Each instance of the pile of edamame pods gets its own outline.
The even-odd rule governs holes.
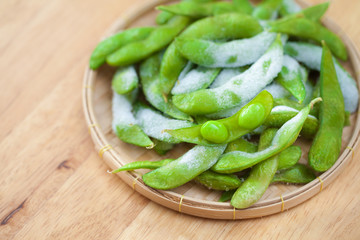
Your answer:
[[[219,201],[229,201],[236,208],[247,208],[259,200],[271,183],[280,182],[302,184],[313,181],[317,173],[327,171],[339,157],[343,127],[347,124],[349,115],[357,110],[358,100],[358,90],[355,81],[338,60],[346,61],[348,57],[345,46],[340,38],[321,24],[320,20],[329,6],[329,2],[302,9],[292,0],[264,0],[255,6],[247,0],[220,1],[202,0],[185,0],[180,2],[157,7],[160,12],[156,19],[157,26],[141,27],[124,30],[100,42],[93,52],[90,61],[90,67],[95,70],[105,63],[118,68],[112,80],[113,98],[113,131],[122,141],[142,147],[152,148],[162,155],[181,142],[193,144],[192,148],[178,159],[134,162],[125,165],[112,172],[129,171],[142,168],[153,170],[141,176],[145,184],[156,189],[171,189],[194,180],[210,189],[225,191]],[[299,137],[307,138],[311,143],[307,165],[298,163],[302,153],[301,148],[293,144]]]

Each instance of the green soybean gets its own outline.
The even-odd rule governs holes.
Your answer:
[[[280,127],[293,117],[298,114],[299,111],[293,108],[292,108],[285,106],[277,106],[272,109],[272,111],[264,123],[265,126],[271,127],[275,127],[279,128]],[[311,115],[308,115],[301,130],[300,134],[306,138],[311,139],[314,137],[317,131],[319,126],[319,122],[317,118]]]
[[[277,12],[281,5],[282,1],[283,0],[264,0],[258,5],[257,5],[252,13],[252,16],[262,20],[267,20],[275,18],[277,14]]]
[[[300,5],[294,0],[283,0],[281,6],[279,10],[279,12],[281,16],[285,16],[293,14],[301,11],[302,9]]]
[[[173,161],[175,161],[175,159],[163,159],[165,160],[155,161],[140,161],[128,163],[121,167],[117,169],[112,171],[111,173],[117,173],[123,171],[132,171],[138,169],[156,169],[160,167],[164,166]]]
[[[290,18],[285,20],[277,22],[270,23],[270,31],[283,33],[288,34],[292,36],[310,39],[318,42],[319,44],[323,39],[334,54],[334,55],[343,60],[347,60],[347,53],[346,48],[344,44],[340,38],[335,34],[318,23],[312,21],[306,18]]]
[[[263,106],[265,110],[265,114],[262,114],[261,118],[255,120],[260,125],[265,121],[267,116],[269,115],[272,108],[272,96],[266,91],[262,91],[252,100],[241,109],[234,115],[228,118],[223,119],[214,121],[223,124],[226,128],[228,132],[228,138],[223,142],[230,142],[250,132],[259,125],[251,126],[253,128],[249,128],[239,125],[239,116],[244,116],[243,112],[246,112],[252,116],[253,116],[254,112],[248,112],[248,109],[252,107],[253,104],[259,104]],[[203,123],[192,127],[167,131],[170,135],[180,141],[198,144],[203,145],[211,145],[215,142],[208,141],[201,133],[201,128],[203,127]],[[263,113],[263,108],[260,112]],[[258,109],[252,109],[256,111]]]
[[[232,13],[228,14],[223,14],[212,17],[205,18],[195,22],[180,34],[179,37],[192,38],[199,38],[211,40],[233,39],[251,37],[261,32],[262,28],[256,19],[246,15]],[[176,49],[175,43],[171,43],[165,52],[162,60],[160,72],[160,79],[161,95],[167,96],[170,92],[178,78],[187,61]]]
[[[225,191],[223,192],[218,201],[221,202],[225,202],[231,200],[231,199],[234,194],[236,190],[237,189],[232,189],[234,190]]]
[[[108,56],[107,56],[106,60],[109,65],[114,66],[121,66],[133,64],[138,62],[148,57],[154,53],[162,49],[172,41],[190,22],[189,18],[177,16],[170,20],[167,24],[160,26],[153,30],[147,38],[143,40],[127,44]]]
[[[287,169],[281,171],[275,174],[274,178],[272,179],[272,183],[280,182],[298,184],[303,184],[308,183],[314,180],[316,177],[312,170],[306,166],[302,164],[297,164]]]
[[[323,41],[323,49],[320,76],[320,95],[323,100],[322,104],[320,105],[319,120],[319,129],[316,135],[309,152],[309,164],[314,170],[322,172],[328,170],[335,162],[340,154],[342,138],[342,132],[344,124],[345,112],[343,96],[337,78],[331,52],[325,43]]]
[[[287,16],[281,19],[277,20],[278,21],[282,21],[286,20],[290,18],[296,18],[303,17],[315,22],[318,22],[325,13],[327,10],[329,6],[329,2],[325,2],[325,3],[318,4],[304,9],[298,12]]]
[[[155,21],[158,25],[162,25],[167,23],[169,20],[175,16],[175,14],[169,12],[163,11],[159,13],[156,17]]]
[[[192,122],[182,120],[178,120],[166,117],[159,112],[144,104],[139,102],[134,106],[136,122],[147,135],[158,140],[169,143],[177,143],[180,141],[166,132],[166,130],[184,128],[194,126]]]
[[[164,155],[169,151],[174,148],[175,144],[161,141],[156,139],[151,140],[154,142],[154,148],[153,148],[155,151],[156,152],[160,155]]]
[[[247,14],[248,14],[252,15],[250,14],[252,13],[254,8],[250,2],[248,1],[250,0],[233,0],[233,3],[236,8],[237,9]]]
[[[190,181],[196,177],[210,168],[218,159],[225,149],[227,145],[219,145],[217,146],[196,146],[190,150],[177,160],[173,161],[168,164],[143,175],[142,178],[145,184],[153,188],[157,189],[161,189],[165,190],[174,188],[182,185]]]
[[[230,152],[233,151],[242,151],[252,153],[256,152],[258,148],[258,145],[254,143],[248,141],[242,138],[238,138],[238,139],[228,143],[227,148],[226,148],[224,153]]]
[[[277,83],[278,82],[294,96],[300,103],[304,101],[306,94],[306,90],[301,76],[300,67],[299,63],[294,59],[287,55],[284,55],[283,61],[283,65],[281,71],[276,79]]]
[[[144,147],[151,148],[155,145],[148,136],[147,136],[136,122],[136,120],[132,112],[133,107],[133,103],[137,96],[137,89],[128,94],[124,95],[120,95],[113,91],[112,106],[112,112],[113,116],[112,127],[113,131],[117,136],[120,139],[125,142],[133,144],[139,146]]]
[[[301,148],[298,146],[294,146],[294,145],[287,148],[283,151],[278,154],[278,158],[279,162],[277,170],[281,170],[289,168],[293,166],[300,160],[302,153]]]
[[[139,80],[134,66],[132,64],[131,66],[123,67],[119,68],[116,72],[112,80],[112,88],[116,93],[121,94],[125,94],[130,92],[136,88],[137,88]]]
[[[204,123],[200,129],[200,132],[203,137],[207,140],[216,143],[221,143],[225,142],[228,138],[229,134],[227,129],[223,123],[215,121],[206,121],[208,122]]]
[[[243,73],[230,79],[227,83],[217,88],[205,89],[200,90],[186,94],[180,94],[173,97],[173,104],[185,113],[197,115],[208,114],[220,111],[244,104],[262,90],[267,84],[271,83],[281,70],[282,63],[283,49],[279,34],[276,39],[262,57],[255,62],[250,68]]]
[[[223,190],[227,191],[229,190],[238,188],[241,184],[242,183],[240,179],[235,175],[229,174],[223,174],[215,173],[211,171],[205,171],[196,177],[194,180],[204,186],[210,189],[219,190]]]
[[[277,170],[278,166],[279,159],[278,155],[275,155],[266,160],[261,162],[257,164],[251,169],[249,177],[245,180],[241,186],[237,189],[233,196],[231,200],[231,205],[237,208],[243,209],[248,207],[255,203],[262,197],[272,180]],[[268,128],[270,129],[266,129],[260,137],[259,148],[259,152],[265,149],[271,145],[272,140],[276,134],[278,129]]]
[[[128,29],[107,38],[99,43],[94,50],[90,58],[89,64],[91,69],[96,69],[100,67],[106,61],[106,57],[121,47],[133,42],[140,41],[148,37],[155,27],[140,27],[136,28]]]
[[[201,3],[190,1],[185,1],[187,2],[182,2],[169,5],[163,5],[156,7],[156,9],[168,12],[177,15],[185,16],[193,18],[201,18],[215,15],[219,14],[232,12],[241,11],[240,9],[236,9],[232,3],[228,2],[219,2]]]
[[[221,173],[234,173],[253,166],[260,162],[273,156],[284,150],[295,142],[309,113],[312,105],[322,100],[318,98],[312,101],[309,105],[304,108],[294,117],[285,123],[277,132],[270,146],[263,150],[256,153],[247,153],[239,151],[230,152],[223,155],[218,161],[212,168],[213,171]]]
[[[186,120],[191,120],[192,118],[188,115],[184,113],[179,110],[172,104],[171,100],[166,98],[163,94],[159,74],[162,56],[161,52],[150,57],[140,64],[140,79],[142,87],[143,92],[147,101],[153,106],[157,109],[170,116],[177,119]]]
[[[265,31],[250,38],[240,39],[227,42],[216,42],[208,40],[192,38],[184,38],[182,37],[176,38],[175,43],[177,49],[184,57],[197,64],[208,67],[238,67],[248,65],[253,63],[261,57],[269,47],[276,37],[276,33],[270,33]]]

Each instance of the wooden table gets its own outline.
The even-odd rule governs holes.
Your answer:
[[[1,119],[0,132],[0,239],[152,239],[159,238],[182,239],[223,239],[227,238],[248,239],[360,239],[360,166],[357,162],[360,156],[359,147],[353,159],[332,185],[313,198],[297,207],[280,214],[257,219],[237,221],[224,221],[203,219],[182,214],[165,208],[150,201],[133,190],[114,175],[107,174],[108,167],[99,158],[93,147],[84,119],[81,100],[82,78],[90,53],[106,29],[123,13],[131,7],[142,4],[143,0],[122,1],[116,0],[51,0],[35,0],[29,1],[0,1],[0,71],[2,75],[0,82],[1,95],[0,108]],[[359,48],[360,44],[360,0],[334,0],[327,14],[339,24]],[[323,0],[307,0],[312,4],[323,2]]]

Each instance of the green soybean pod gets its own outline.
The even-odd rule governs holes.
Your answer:
[[[210,189],[227,191],[238,188],[241,184],[242,183],[240,179],[235,175],[231,174],[221,174],[213,172],[209,170],[204,172],[197,176],[194,180],[204,186]]]
[[[240,171],[246,169],[255,165],[260,162],[273,156],[284,150],[295,142],[310,111],[311,107],[317,102],[321,101],[321,97],[316,99],[312,100],[310,104],[304,108],[294,117],[285,123],[278,131],[269,147],[261,151],[254,153],[247,153],[239,151],[230,152],[223,155],[211,169],[216,172],[223,173],[232,173]]]
[[[158,25],[162,25],[167,23],[171,18],[175,16],[175,14],[169,12],[163,11],[159,13],[156,17],[155,21]]]
[[[236,190],[237,189],[232,189],[234,190],[225,191],[223,192],[218,201],[221,202],[225,202],[231,200],[231,199],[234,194]]]
[[[130,92],[136,88],[137,88],[139,80],[134,66],[130,64],[130,66],[118,68],[112,80],[112,88],[116,93],[121,94],[125,94]]]
[[[125,30],[121,32],[107,38],[99,43],[94,50],[91,55],[89,64],[91,69],[96,69],[100,67],[106,61],[106,57],[121,47],[133,42],[139,41],[147,38],[154,29],[154,27],[141,27],[135,28]]]
[[[272,98],[271,94],[264,90],[258,94],[258,95],[235,114],[228,118],[212,121],[210,122],[223,126],[227,132],[227,138],[221,142],[230,142],[250,132],[254,129],[261,125],[266,119],[270,112],[272,108]],[[203,135],[204,128],[208,122],[203,124],[197,125],[192,127],[165,131],[173,137],[179,141],[187,142],[196,144],[205,145],[213,145],[215,142]],[[217,131],[213,133],[214,138],[217,138],[218,134]]]
[[[248,69],[243,73],[232,78],[223,85],[217,88],[207,89],[203,89],[186,94],[180,94],[173,97],[173,101],[174,105],[184,112],[189,114],[196,115],[208,114],[217,112],[244,104],[257,94],[276,77],[281,70],[283,55],[283,49],[279,33],[275,40],[264,54]]]
[[[258,21],[250,16],[233,13],[223,14],[212,17],[205,18],[195,22],[180,34],[179,37],[192,38],[200,38],[210,40],[233,39],[251,37],[261,32],[262,28]],[[176,49],[175,43],[171,43],[165,52],[162,60],[160,72],[160,83],[162,95],[168,95],[172,89],[187,61]]]
[[[190,150],[177,160],[173,161],[168,164],[143,175],[142,178],[145,184],[153,188],[165,190],[174,188],[182,185],[190,181],[196,177],[210,168],[218,159],[225,149],[227,145],[218,145],[216,146],[196,146]]]
[[[301,148],[298,146],[297,146],[294,145],[287,148],[278,154],[278,158],[279,162],[277,170],[281,170],[289,168],[293,166],[300,160],[302,153]]]
[[[147,101],[153,106],[157,109],[170,116],[177,119],[186,120],[193,120],[190,116],[184,113],[179,110],[163,95],[162,88],[159,75],[161,61],[162,57],[162,53],[157,53],[147,59],[140,64],[140,80],[142,87],[143,92]]]
[[[279,83],[286,89],[301,103],[304,101],[306,95],[306,91],[305,86],[301,78],[300,65],[296,60],[291,57],[287,55],[284,55],[283,61],[283,65],[281,71],[275,80]]]
[[[154,148],[153,148],[155,151],[156,152],[160,155],[164,155],[169,151],[175,146],[175,144],[162,141],[155,139],[151,140],[154,142]]]
[[[236,8],[237,9],[247,14],[251,15],[251,12],[252,14],[254,8],[250,2],[248,1],[250,0],[233,0],[233,3]]]
[[[256,152],[258,148],[257,144],[250,142],[242,138],[238,138],[238,139],[228,143],[227,148],[226,148],[224,153],[235,151],[242,151],[252,153]]]
[[[228,2],[217,2],[203,3],[199,3],[191,1],[185,1],[187,2],[182,2],[169,5],[163,5],[156,7],[156,9],[168,12],[173,14],[178,15],[194,18],[201,18],[211,16],[213,16],[217,14],[241,11],[236,9],[232,3]]]
[[[302,9],[300,5],[294,0],[283,0],[281,6],[279,10],[279,12],[281,16],[285,16],[300,12]]]
[[[299,111],[293,108],[285,106],[275,106],[272,110],[270,114],[264,123],[265,126],[271,127],[275,127],[279,128],[280,127],[293,117],[298,114]],[[318,129],[319,123],[318,119],[312,115],[308,115],[302,128],[300,134],[306,138],[311,139],[314,137]]]
[[[323,47],[320,76],[320,95],[323,100],[322,104],[320,105],[319,120],[319,128],[309,152],[309,165],[315,170],[321,172],[328,170],[336,161],[340,153],[341,147],[343,125],[344,127],[345,110],[343,96],[337,78],[331,52],[327,46],[323,41]]]
[[[257,5],[252,13],[252,16],[262,20],[267,20],[275,18],[277,14],[277,12],[281,5],[282,1],[283,0],[264,0],[258,5]]]
[[[137,123],[135,118],[132,112],[133,107],[133,103],[137,96],[137,89],[128,94],[124,95],[120,95],[113,91],[112,106],[112,112],[113,116],[112,127],[113,131],[117,136],[120,139],[125,142],[133,144],[139,146],[143,147],[152,148],[154,144],[149,137],[148,137]]]
[[[159,26],[152,31],[146,39],[139,41],[130,43],[122,47],[108,56],[107,56],[106,60],[109,65],[114,66],[121,66],[133,64],[138,62],[148,57],[154,53],[162,49],[166,46],[190,23],[190,19],[185,17],[177,16],[170,20],[167,24]]]
[[[278,154],[257,164],[252,168],[249,176],[243,183],[236,191],[233,196],[231,200],[231,205],[237,208],[243,209],[248,207],[252,205],[258,201],[262,197],[272,180],[277,170],[279,161]],[[270,146],[272,141],[278,130],[274,128],[266,129],[260,137],[259,147],[259,151],[263,150]]]
[[[316,177],[312,170],[306,166],[302,164],[297,164],[287,169],[281,171],[275,174],[274,178],[272,179],[272,183],[280,182],[298,184],[303,184],[308,183],[314,180]]]
[[[293,14],[285,17],[281,20],[281,19],[278,21],[286,20],[287,18],[291,18],[304,17],[312,21],[316,22],[320,20],[323,15],[324,15],[328,8],[330,3],[329,2],[325,2],[325,3],[318,4],[304,9],[298,13]]]
[[[112,171],[111,173],[117,173],[123,171],[132,171],[138,169],[156,169],[169,163],[173,161],[175,161],[175,159],[163,159],[165,160],[155,161],[140,161],[132,162],[128,163],[121,167],[117,169]]]
[[[310,39],[320,43],[323,39],[334,54],[336,56],[341,59],[345,61],[347,60],[347,53],[345,45],[342,41],[337,35],[321,25],[321,24],[314,22],[306,18],[290,18],[285,20],[277,22],[277,21],[270,23],[270,31],[283,33],[288,34],[292,36]]]

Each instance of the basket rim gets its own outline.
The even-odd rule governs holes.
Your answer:
[[[335,179],[353,156],[356,147],[360,137],[360,118],[357,116],[353,133],[348,144],[334,165],[330,169],[323,173],[316,179],[309,183],[295,190],[276,198],[265,199],[256,203],[250,207],[245,209],[235,209],[227,202],[223,203],[205,200],[201,200],[174,192],[154,189],[145,185],[134,172],[121,172],[117,174],[122,180],[141,194],[150,199],[166,207],[192,215],[208,218],[221,219],[240,219],[264,216],[280,212],[300,204],[318,193]],[[92,70],[87,65],[83,80],[82,99],[85,118],[90,134],[95,145],[95,149],[99,152],[105,146],[110,145],[104,134],[97,124],[96,117],[92,103],[94,86],[97,72]],[[112,25],[103,35],[102,39],[112,34],[116,31],[126,28],[133,21],[140,16],[151,10],[160,3],[171,2],[168,0],[152,0],[145,3],[140,7],[134,7],[130,9],[126,15],[121,17],[116,21]],[[355,78],[359,87],[360,84],[360,54],[354,43],[342,29],[328,17],[324,17],[322,21],[329,28],[340,36],[344,42],[348,50],[350,62],[356,74]],[[103,159],[110,167],[118,167],[124,164],[121,160],[118,153],[115,149],[110,148],[103,152]],[[302,7],[306,7],[310,5],[302,0],[297,0]],[[300,197],[302,201],[296,202]]]

